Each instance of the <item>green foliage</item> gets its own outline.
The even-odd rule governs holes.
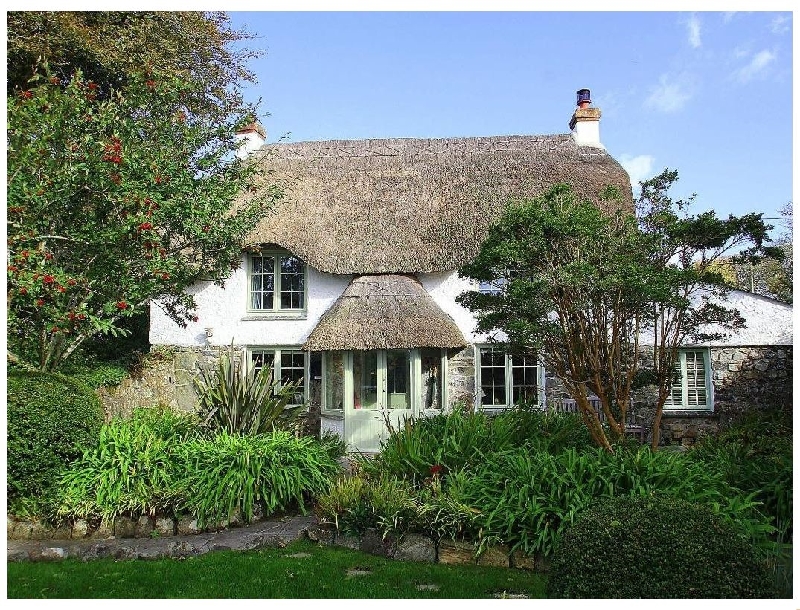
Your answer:
[[[455,411],[407,422],[392,433],[384,443],[378,456],[364,463],[363,468],[368,472],[376,474],[382,473],[419,483],[431,475],[431,467],[438,466],[443,470],[443,474],[480,461],[484,455],[511,446],[515,431],[513,418],[500,415],[493,417],[480,413]]]
[[[565,528],[574,522],[576,515],[599,499],[617,496],[644,496],[659,493],[709,505],[744,534],[762,543],[769,528],[750,499],[742,497],[724,481],[719,474],[676,453],[653,452],[646,446],[632,452],[620,450],[613,454],[598,448],[580,452],[570,449],[557,454],[517,449],[491,455],[481,464],[470,470],[461,492],[463,501],[482,512],[477,521],[485,536],[499,539],[529,554],[538,553],[549,555]]]
[[[126,85],[141,69],[146,69],[149,76],[159,79],[174,77],[193,80],[202,84],[192,91],[188,101],[193,114],[210,117],[218,116],[242,105],[240,87],[245,81],[255,82],[255,75],[245,67],[248,60],[258,54],[241,43],[254,38],[252,34],[232,29],[227,15],[221,12],[69,11],[49,12],[8,12],[7,81],[8,94],[26,88],[40,58],[47,58],[54,73],[66,81],[77,68],[99,85],[102,93]]]
[[[707,436],[693,447],[689,456],[699,462],[719,470],[727,481],[747,494],[753,494],[754,499],[762,504],[762,511],[770,517],[776,529],[776,535],[783,541],[791,542],[793,538],[793,462],[791,413],[783,410],[772,410],[764,412],[752,411],[745,414],[741,419],[715,436]]]
[[[176,513],[183,497],[180,481],[183,474],[183,466],[178,450],[182,441],[199,435],[199,426],[195,418],[173,412],[169,409],[136,409],[130,419],[117,419],[102,427],[97,446],[89,450],[65,472],[60,481],[57,517],[82,518],[101,517],[108,520],[122,513],[137,515],[163,513]]]
[[[720,219],[711,211],[689,216],[687,201],[673,200],[668,193],[678,176],[676,171],[668,170],[641,184],[642,192],[637,202],[638,217],[622,211],[603,212],[589,201],[576,201],[568,186],[558,184],[533,201],[513,202],[491,227],[477,257],[459,271],[461,275],[477,281],[502,281],[504,289],[493,295],[472,291],[459,295],[459,301],[477,315],[479,333],[505,332],[511,345],[537,348],[546,367],[557,374],[581,409],[595,443],[612,452],[612,443],[624,435],[625,413],[638,372],[640,332],[649,329],[660,329],[652,334],[653,376],[658,392],[653,448],[657,447],[660,415],[674,378],[677,347],[692,339],[699,342],[715,338],[744,324],[739,313],[718,301],[725,293],[721,276],[713,271],[713,263],[734,249],[743,248],[738,257],[748,260],[777,253],[767,245],[769,228],[758,213]],[[599,397],[609,434],[583,399],[590,393]],[[604,206],[613,210],[615,202],[607,199]]]
[[[332,459],[337,460],[344,457],[347,453],[347,442],[337,433],[327,430],[321,434],[320,442],[324,448],[325,447]]]
[[[341,469],[325,448],[313,437],[295,437],[284,431],[255,435],[236,435],[222,431],[209,440],[203,439],[190,440],[180,446],[184,469],[182,486],[185,494],[185,507],[203,524],[227,523],[238,510],[246,521],[252,521],[258,506],[267,515],[295,506],[304,511],[307,497],[325,492]]]
[[[245,371],[240,361],[231,354],[224,354],[219,358],[216,371],[202,371],[202,378],[196,381],[196,388],[199,396],[201,416],[212,429],[225,431],[231,434],[260,434],[272,431],[275,427],[287,427],[296,416],[300,406],[288,406],[289,402],[295,399],[301,380],[289,383],[273,380],[271,367],[264,367],[257,371],[252,369]]]
[[[521,405],[496,415],[458,410],[409,422],[395,430],[386,440],[379,455],[363,464],[364,470],[374,475],[382,473],[409,480],[419,485],[431,476],[433,466],[442,475],[482,463],[485,457],[496,452],[523,446],[531,449],[556,453],[568,448],[585,448],[591,444],[591,438],[578,415],[543,411]]]
[[[709,508],[674,497],[653,497],[614,498],[597,504],[581,515],[565,533],[553,557],[547,589],[548,597],[565,598],[765,598],[774,596],[763,566],[749,541],[740,535]],[[589,570],[598,578],[586,578]]]
[[[104,416],[98,399],[89,387],[60,375],[34,372],[9,371],[7,381],[7,496],[10,501],[19,498],[41,498],[50,493],[60,471],[80,456],[82,452],[96,444]]]
[[[181,514],[188,512],[204,524],[225,524],[239,511],[245,520],[251,521],[257,512],[268,515],[295,505],[303,510],[308,498],[325,490],[340,470],[328,447],[311,437],[296,438],[286,432],[247,436],[233,435],[223,431],[209,438],[196,417],[173,412],[169,408],[138,409],[130,419],[117,419],[101,428],[99,446],[85,452],[82,458],[70,466],[61,479],[56,516],[60,518],[95,517],[111,518],[119,514]]]
[[[9,342],[21,358],[34,353],[33,365],[43,370],[56,370],[85,339],[100,334],[112,336],[131,332],[118,322],[140,313],[155,299],[177,324],[194,321],[194,299],[184,289],[200,280],[220,281],[240,264],[242,239],[279,193],[267,187],[232,212],[233,201],[256,181],[262,170],[233,156],[235,130],[252,117],[247,108],[211,120],[192,113],[186,101],[204,85],[201,81],[131,74],[124,87],[101,93],[98,86],[77,72],[62,82],[56,76],[37,76],[28,89],[8,97],[8,286]]]

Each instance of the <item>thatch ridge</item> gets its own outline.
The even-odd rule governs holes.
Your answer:
[[[426,347],[453,348],[463,347],[468,344],[453,319],[438,306],[416,278],[403,275],[367,275],[355,277],[344,292],[323,316],[304,344],[303,349],[312,351],[345,350],[407,349]]]
[[[271,172],[270,179],[284,186],[287,198],[254,228],[248,238],[249,244],[272,243],[285,247],[322,272],[349,274],[438,272],[457,269],[475,256],[488,228],[511,198],[533,198],[555,183],[568,182],[579,196],[599,203],[599,193],[608,185],[616,186],[622,194],[621,207],[633,211],[630,177],[605,150],[577,145],[570,134],[538,136],[508,136],[432,139],[333,140],[269,145],[260,150],[261,161]]]

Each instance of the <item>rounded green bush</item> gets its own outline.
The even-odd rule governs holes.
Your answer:
[[[766,570],[748,540],[738,534],[707,507],[675,498],[655,497],[619,497],[601,502],[586,510],[564,534],[553,555],[548,582],[548,596],[554,598],[765,598],[774,596]]]
[[[96,442],[104,417],[99,399],[88,386],[58,374],[24,371],[9,371],[7,383],[7,492],[9,501],[18,498],[40,498],[51,489],[63,467],[80,456],[84,450]]]

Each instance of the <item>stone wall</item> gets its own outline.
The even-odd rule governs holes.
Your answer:
[[[450,411],[456,403],[462,402],[470,406],[474,405],[476,392],[475,385],[475,360],[474,349],[471,345],[461,350],[448,352],[447,375],[447,392],[448,402],[446,411]]]
[[[735,347],[710,347],[712,376],[714,391],[714,412],[664,411],[661,424],[661,444],[690,445],[704,435],[716,433],[719,429],[729,425],[748,411],[776,408],[792,409],[792,384],[793,346],[735,346]],[[636,409],[644,421],[652,421],[652,411],[645,405]]]
[[[108,419],[114,416],[129,416],[135,408],[159,405],[168,406],[179,411],[190,412],[197,411],[198,399],[194,386],[194,381],[199,378],[202,370],[213,368],[221,354],[229,353],[230,347],[211,346],[202,348],[186,347],[162,347],[154,346],[148,354],[143,357],[141,365],[126,379],[116,386],[99,388],[98,393]],[[242,349],[234,346],[233,351],[234,358],[242,358]]]

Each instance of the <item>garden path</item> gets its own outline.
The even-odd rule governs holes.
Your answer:
[[[75,540],[7,540],[7,561],[38,561],[71,558],[86,560],[107,557],[118,559],[153,559],[170,557],[177,558],[193,556],[220,550],[251,550],[266,547],[282,547],[306,535],[310,530],[317,530],[317,519],[312,515],[294,515],[259,522],[249,525],[214,532],[157,538],[118,538]]]

